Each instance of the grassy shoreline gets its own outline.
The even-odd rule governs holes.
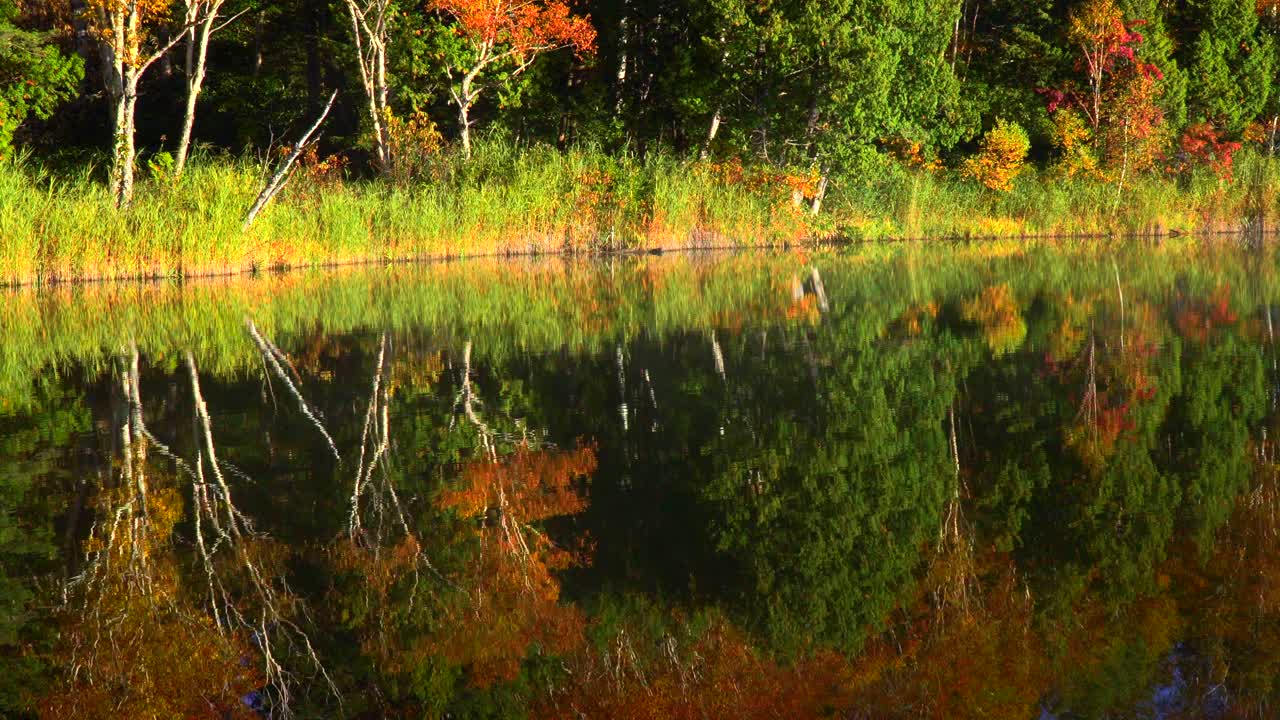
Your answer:
[[[910,169],[886,159],[883,167],[858,179],[836,180],[821,214],[812,214],[795,175],[731,164],[684,160],[658,155],[642,159],[585,151],[521,148],[494,142],[481,145],[469,163],[444,154],[414,182],[345,179],[341,164],[315,161],[296,172],[289,186],[248,232],[241,232],[242,216],[260,187],[262,168],[246,159],[202,158],[177,182],[157,171],[128,210],[115,211],[109,192],[88,167],[75,174],[54,173],[24,162],[0,163],[0,285],[44,284],[60,281],[231,275],[268,269],[320,267],[458,258],[810,245],[836,240],[1161,236],[1241,230],[1251,217],[1275,214],[1280,196],[1280,163],[1256,154],[1241,159],[1234,181],[1224,181],[1207,172],[1179,178],[1147,176],[1132,183],[1119,203],[1115,185],[1027,171],[1008,193],[993,193],[950,172]]]

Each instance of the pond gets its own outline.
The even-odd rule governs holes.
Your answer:
[[[1222,241],[1154,244],[882,246],[811,252],[455,262],[172,283],[64,286],[5,294],[0,324],[0,715],[59,718],[152,717],[918,718],[1267,717],[1280,687],[1280,477],[1277,473],[1277,257]]]

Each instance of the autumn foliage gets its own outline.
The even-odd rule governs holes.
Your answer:
[[[519,2],[511,0],[431,0],[429,7],[452,15],[458,22],[457,31],[476,45],[492,47],[504,46],[514,53],[518,60],[523,61],[533,54],[556,48],[570,47],[583,55],[594,51],[596,36],[594,28],[587,18],[573,15],[566,3],[559,0],[544,2]]]
[[[1175,324],[1181,337],[1198,345],[1203,345],[1225,328],[1231,327],[1237,323],[1238,317],[1231,308],[1232,300],[1232,287],[1228,284],[1219,285],[1207,298],[1183,298],[1179,309],[1175,316]]]
[[[1228,181],[1232,178],[1234,155],[1241,147],[1241,143],[1226,140],[1212,123],[1202,122],[1193,125],[1186,130],[1181,139],[1181,148],[1189,163],[1210,167],[1220,179]]]
[[[1047,649],[1034,628],[1034,606],[1011,566],[996,556],[983,559],[987,588],[978,588],[967,611],[946,613],[926,594],[909,610],[902,625],[892,634],[873,639],[857,662],[853,685],[854,717],[881,718],[1036,718],[1039,703],[1053,683]]]
[[[1012,181],[1023,171],[1030,144],[1027,134],[1019,125],[1001,119],[982,139],[979,152],[965,161],[962,170],[963,174],[977,180],[990,189],[999,192],[1008,192],[1012,190]]]
[[[1160,354],[1160,345],[1141,327],[1145,309],[1140,306],[1131,310],[1137,321],[1123,344],[1108,348],[1093,334],[1077,350],[1074,357],[1059,360],[1047,354],[1045,358],[1045,373],[1071,389],[1070,402],[1077,409],[1069,422],[1064,424],[1063,441],[1092,473],[1103,472],[1122,443],[1134,443],[1139,431],[1138,421],[1143,410],[1156,402],[1159,392],[1155,364]]]
[[[1096,130],[1102,122],[1102,106],[1108,77],[1122,65],[1139,63],[1134,50],[1145,38],[1132,28],[1142,25],[1143,21],[1126,23],[1123,13],[1115,0],[1086,0],[1072,12],[1069,19],[1068,38],[1080,51],[1077,68],[1086,74],[1088,85],[1088,97],[1082,97],[1073,89],[1050,91],[1050,113],[1066,102],[1072,102],[1080,107]]]
[[[1021,345],[1027,334],[1027,328],[1016,299],[1008,285],[1003,284],[987,287],[980,295],[962,304],[961,312],[964,319],[981,327],[988,348],[997,356],[1015,350]]]
[[[1211,557],[1205,563],[1167,563],[1167,570],[1176,577],[1177,585],[1197,590],[1183,600],[1196,619],[1191,629],[1199,643],[1215,654],[1203,684],[1223,684],[1231,690],[1236,718],[1270,717],[1273,713],[1280,665],[1280,585],[1280,534],[1275,521],[1280,508],[1280,470],[1274,441],[1263,440],[1250,450],[1257,454],[1250,491],[1239,496],[1231,520],[1224,525]]]
[[[595,450],[588,446],[569,451],[519,449],[499,462],[481,461],[464,466],[460,488],[443,493],[438,504],[478,523],[478,551],[457,582],[462,596],[449,610],[445,627],[435,641],[439,652],[451,662],[469,667],[471,683],[483,687],[515,677],[529,648],[534,645],[556,653],[569,653],[583,642],[584,619],[578,608],[558,603],[560,588],[555,572],[585,561],[583,554],[560,548],[542,531],[531,526],[534,521],[582,512],[588,504],[581,484],[596,468]]]
[[[1271,150],[1280,131],[1280,117],[1274,117],[1264,122],[1255,122],[1248,125],[1242,135],[1242,139],[1246,142],[1258,144]]]
[[[118,39],[123,61],[128,66],[141,65],[146,50],[145,45],[156,32],[160,24],[168,20],[176,8],[173,0],[88,0],[86,18],[91,22],[94,33],[106,43],[115,43]],[[129,18],[132,22],[127,24],[122,18]]]
[[[1160,158],[1165,145],[1164,114],[1159,102],[1162,90],[1163,73],[1158,67],[1139,58],[1136,51],[1145,39],[1136,29],[1145,23],[1141,20],[1127,21],[1116,0],[1086,0],[1071,12],[1067,36],[1078,52],[1076,68],[1085,78],[1084,86],[1071,81],[1058,88],[1041,88],[1051,114],[1066,111],[1079,112],[1087,121],[1096,147],[1092,156],[1098,158],[1122,183],[1128,175],[1148,168]],[[1055,118],[1069,174],[1091,170],[1091,157],[1076,149],[1084,137],[1077,129],[1063,126],[1071,121],[1069,115]]]
[[[1150,64],[1139,64],[1131,67],[1122,77],[1104,110],[1104,123],[1098,136],[1102,149],[1102,157],[1106,165],[1122,175],[1148,170],[1163,157],[1168,139],[1164,122],[1164,112],[1159,103],[1162,91],[1158,71]]]
[[[182,497],[164,478],[150,477],[153,486],[128,529],[96,527],[84,546],[93,562],[84,583],[73,588],[62,621],[54,662],[66,669],[66,678],[35,702],[40,717],[50,720],[136,718],[140,720],[166,720],[170,718],[247,718],[255,716],[241,698],[264,685],[253,658],[253,649],[242,634],[224,634],[198,604],[184,592],[182,572],[173,541],[174,526],[183,518]],[[128,486],[103,489],[96,500],[103,512],[112,512],[137,500]]]
[[[687,623],[678,621],[677,629],[653,640],[635,628],[620,627],[598,645],[586,645],[566,660],[566,668],[573,680],[562,687],[552,687],[536,703],[530,717],[540,719],[574,717],[595,720],[751,720],[771,718],[819,718],[846,704],[849,667],[843,656],[823,651],[789,664],[776,661],[752,645],[748,637],[717,616],[705,627],[691,633]]]
[[[1097,156],[1093,146],[1093,134],[1080,113],[1072,109],[1063,108],[1053,112],[1053,124],[1052,141],[1059,154],[1056,170],[1068,178],[1083,177],[1101,177],[1101,172]]]
[[[460,488],[444,491],[439,500],[439,506],[454,510],[464,517],[480,518],[492,509],[502,514],[500,520],[509,519],[513,522],[528,523],[552,517],[579,513],[587,507],[587,499],[576,485],[594,472],[596,465],[594,448],[587,446],[570,451],[534,450],[522,445],[515,453],[498,463],[478,462],[464,466]]]
[[[707,174],[721,184],[746,189],[753,192],[764,192],[775,198],[779,205],[795,205],[799,199],[811,200],[816,193],[820,179],[817,173],[811,170],[806,172],[777,167],[746,164],[738,157],[722,162],[709,163],[699,167],[698,171]]]
[[[460,76],[456,85],[449,90],[458,109],[462,144],[467,157],[471,156],[470,128],[472,123],[469,112],[483,91],[477,80],[489,68],[508,69],[510,79],[524,72],[540,54],[562,48],[573,48],[580,57],[595,52],[596,33],[588,18],[573,15],[564,0],[427,0],[429,9],[451,16],[456,20],[455,30],[469,50],[449,57],[450,78],[456,70]]]

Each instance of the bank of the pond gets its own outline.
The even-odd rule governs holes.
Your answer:
[[[307,163],[249,231],[242,230],[243,216],[262,184],[262,167],[246,159],[203,158],[175,182],[157,168],[130,208],[118,211],[94,168],[58,173],[25,162],[0,163],[0,284],[15,285],[57,280],[218,275],[281,267],[304,267],[437,258],[717,247],[753,247],[806,244],[835,239],[935,238],[1160,235],[1239,230],[1255,217],[1276,211],[1280,174],[1274,161],[1255,154],[1241,161],[1232,181],[1205,172],[1177,178],[1153,175],[1132,180],[1125,189],[1104,181],[1063,178],[1027,170],[1008,193],[996,193],[948,171],[911,170],[892,163],[867,176],[834,179],[820,213],[812,212],[813,179],[785,171],[654,155],[644,159],[490,144],[469,161],[443,157],[411,181],[349,179],[339,161]]]

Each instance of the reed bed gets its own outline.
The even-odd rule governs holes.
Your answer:
[[[423,166],[412,180],[352,179],[338,162],[313,161],[297,170],[288,187],[247,232],[240,225],[261,184],[264,168],[250,158],[202,156],[176,181],[159,173],[143,183],[132,207],[117,211],[96,167],[57,172],[25,159],[0,164],[0,284],[14,285],[78,279],[205,276],[269,269],[430,258],[720,247],[776,246],[832,239],[875,240],[902,238],[998,238],[1189,234],[1258,227],[1257,218],[1275,215],[1280,185],[1280,163],[1255,153],[1242,155],[1231,181],[1201,171],[1176,177],[1148,174],[1119,191],[1113,182],[1059,178],[1048,172],[1025,171],[1010,193],[994,193],[952,172],[909,169],[887,161],[871,171],[834,179],[823,212],[814,215],[785,173],[743,173],[739,167],[656,154],[642,157],[612,155],[589,148],[565,151],[492,140],[480,143],[470,162],[446,152]]]

